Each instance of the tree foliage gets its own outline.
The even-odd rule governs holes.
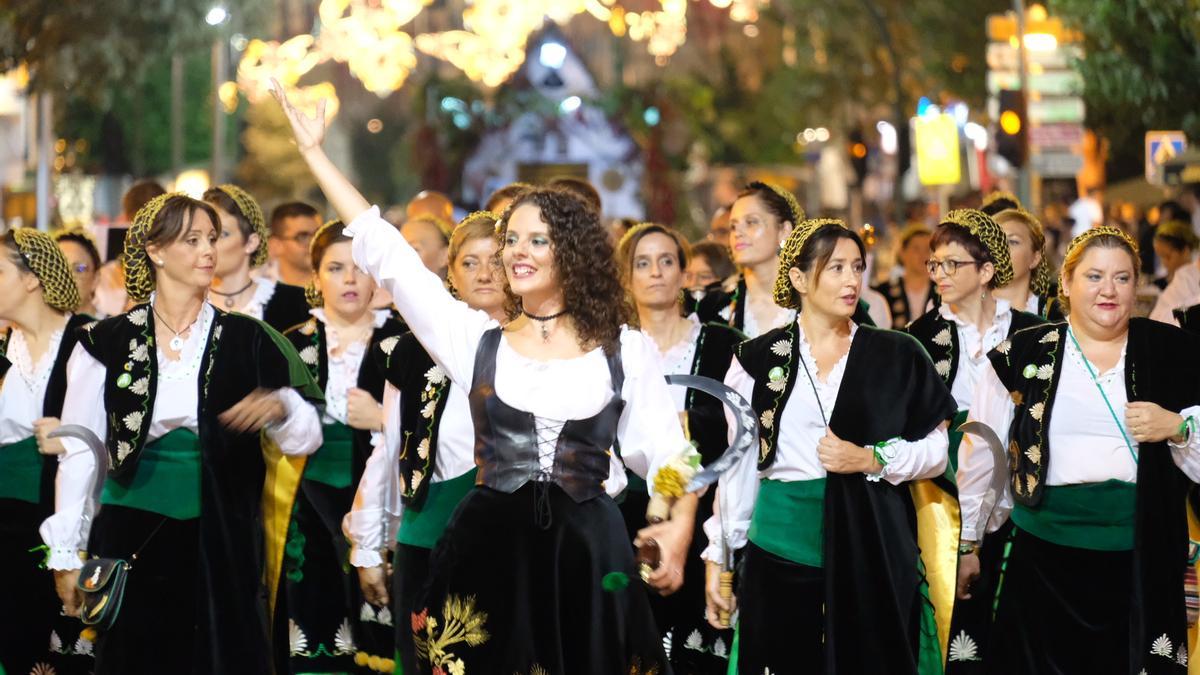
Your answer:
[[[1194,0],[1053,0],[1050,9],[1084,34],[1085,57],[1076,65],[1084,77],[1089,126],[1101,132],[1111,143],[1110,165],[1118,176],[1140,173],[1144,132],[1153,129],[1182,129],[1193,142],[1200,141],[1200,89],[1197,85],[1197,75],[1200,71],[1200,5]]]

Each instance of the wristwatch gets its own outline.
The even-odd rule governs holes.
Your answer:
[[[965,540],[960,540],[958,548],[958,553],[960,557],[965,555],[978,554],[980,549],[979,543]]]

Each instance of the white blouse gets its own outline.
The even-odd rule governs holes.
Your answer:
[[[1171,281],[1159,296],[1157,301],[1150,315],[1151,319],[1178,326],[1173,314],[1174,309],[1185,309],[1200,302],[1200,262],[1192,261],[1176,270]]]
[[[66,324],[52,333],[46,350],[35,364],[32,359],[23,332],[14,326],[11,331],[6,356],[12,365],[4,378],[0,382],[0,445],[6,445],[24,440],[34,435],[33,422],[43,416],[43,406],[48,384],[61,343]]]
[[[740,331],[750,338],[754,338],[769,330],[775,329],[776,325],[762,327],[758,326],[758,319],[747,304],[743,311],[743,325]],[[795,319],[797,315],[796,310],[776,307],[776,318],[780,319],[778,325],[785,325]],[[734,306],[728,305],[717,313],[725,321],[732,321]],[[746,303],[749,298],[740,298],[739,302]]]
[[[265,307],[273,296],[278,282],[274,279],[263,277],[259,277],[252,279],[255,286],[254,292],[244,305],[233,309],[233,311],[250,316],[259,320],[263,319]]]
[[[1066,354],[1056,392],[1049,427],[1049,442],[1053,455],[1045,481],[1048,486],[1097,483],[1112,479],[1133,483],[1137,481],[1137,466],[1115,421],[1085,365],[1085,358],[1068,336],[1064,348]],[[1006,473],[1003,490],[985,524],[982,503],[993,475],[994,465],[990,450],[971,435],[964,435],[960,450],[957,476],[963,539],[977,542],[985,533],[994,532],[1006,521],[1013,506],[1007,461],[1000,469]],[[1015,408],[1011,395],[990,367],[984,373],[970,408],[970,417],[991,427],[1006,445]],[[1090,364],[1123,429],[1127,404],[1125,381],[1125,349],[1115,367],[1101,373],[1094,364]],[[1175,464],[1193,481],[1200,480],[1200,434],[1193,434],[1184,445],[1169,443]],[[1180,415],[1200,417],[1200,405],[1183,410]],[[1138,444],[1129,436],[1134,452],[1140,452]]]
[[[63,441],[66,453],[60,457],[56,484],[55,513],[43,522],[39,532],[50,551],[48,568],[66,570],[82,567],[76,552],[85,548],[96,504],[90,502],[90,497],[97,470],[93,454],[81,440],[66,437]],[[192,326],[177,360],[170,360],[156,346],[159,369],[156,395],[146,442],[153,442],[175,429],[184,428],[198,434],[199,387],[197,383],[204,351],[215,315],[215,309],[206,302]],[[103,440],[107,434],[107,413],[103,405],[106,368],[81,345],[77,345],[70,356],[67,368],[68,385],[61,422],[85,426]],[[266,431],[285,455],[310,455],[321,443],[322,433],[316,409],[291,388],[279,390],[278,395],[287,412],[284,421],[267,426]]]
[[[682,340],[671,346],[666,350],[661,352],[663,371],[665,375],[678,374],[690,374],[696,353],[697,343],[703,326],[694,312],[686,318],[692,325],[687,336]],[[678,386],[670,386],[670,392],[677,411],[682,412],[685,408],[687,388]]]
[[[383,563],[380,551],[394,544],[403,513],[399,475],[399,453],[402,439],[400,429],[400,391],[389,382],[385,387],[384,400],[385,419],[383,437],[374,447],[360,480],[351,511],[343,519],[342,530],[352,544],[350,563],[358,567],[374,567]],[[449,389],[449,397],[438,425],[438,443],[433,474],[429,480],[436,483],[462,476],[474,468],[474,430],[467,391],[453,384]]]
[[[310,314],[326,326],[326,344],[328,369],[326,386],[324,392],[326,405],[321,421],[327,424],[335,422],[347,424],[348,391],[357,386],[360,369],[368,344],[368,340],[360,340],[348,345],[340,353],[336,353],[340,347],[337,332],[329,327],[326,315],[322,308],[310,309]],[[385,310],[375,310],[373,316],[374,328],[379,329],[386,323],[389,313]]]
[[[701,557],[714,562],[721,562],[721,508],[728,519],[725,529],[730,547],[735,551],[745,545],[760,482],[767,479],[788,482],[823,478],[828,476],[817,455],[817,445],[826,433],[834,408],[848,361],[849,350],[823,378],[817,369],[817,364],[803,330],[798,328],[799,354],[813,379],[811,384],[803,368],[797,370],[791,393],[780,414],[776,458],[765,471],[757,471],[758,452],[750,451],[731,469],[719,478],[717,502],[713,515],[703,525],[710,543]],[[868,480],[886,480],[895,485],[908,481],[937,476],[946,469],[948,445],[947,424],[942,424],[921,440],[912,442],[896,439],[892,447],[897,453],[878,476],[867,475]],[[735,357],[724,382],[750,400],[752,396],[754,381]],[[851,343],[857,333],[857,326],[851,322]],[[735,427],[731,414],[727,411],[731,431]]]
[[[392,294],[396,307],[435,362],[446,372],[454,386],[467,391],[472,385],[476,352],[484,332],[499,325],[484,312],[473,310],[450,295],[440,278],[428,271],[398,231],[380,217],[377,206],[356,217],[345,232],[353,238],[353,259]],[[574,419],[585,419],[598,413],[613,396],[612,383],[606,359],[600,347],[576,358],[540,360],[520,355],[502,338],[496,355],[495,394],[511,407],[531,413],[535,417],[542,467],[549,469],[553,461],[553,447],[564,422]],[[663,373],[656,346],[642,333],[624,327],[620,336],[620,347],[625,380],[620,394],[625,403],[617,428],[621,458],[612,452],[606,490],[613,497],[626,487],[625,466],[644,477],[682,449],[686,442]]]
[[[955,314],[947,302],[937,308],[941,316],[956,326],[959,347],[957,355],[957,371],[950,390],[960,411],[968,409],[972,402],[975,389],[983,373],[990,370],[990,363],[987,354],[1004,340],[1009,332],[1012,320],[1011,305],[1007,300],[997,299],[991,325],[981,334],[977,326],[964,321]]]

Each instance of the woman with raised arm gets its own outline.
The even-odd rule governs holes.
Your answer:
[[[623,327],[627,311],[608,235],[595,212],[577,198],[556,189],[533,189],[518,196],[500,221],[501,258],[508,281],[508,303],[516,318],[505,325],[453,298],[391,224],[386,223],[330,161],[320,147],[325,132],[322,103],[314,119],[296,111],[275,86],[304,157],[337,213],[349,224],[355,260],[392,293],[399,312],[454,386],[467,390],[474,422],[477,483],[458,506],[430,558],[431,577],[409,618],[420,668],[454,672],[626,673],[666,669],[664,651],[644,593],[635,586],[637,574],[620,513],[612,497],[624,489],[626,465],[646,476],[686,445],[654,347],[644,335]],[[662,564],[648,579],[652,585],[669,590],[679,589],[697,499],[690,495],[675,502],[670,520],[642,531],[662,546]]]
[[[954,399],[915,338],[901,333],[857,325],[851,318],[858,304],[866,249],[857,235],[837,220],[807,220],[796,228],[784,244],[773,298],[781,307],[802,308],[795,321],[740,345],[725,381],[749,399],[759,417],[760,448],[720,478],[717,511],[705,526],[710,543],[703,556],[708,563],[708,617],[714,625],[736,605],[721,596],[717,579],[732,550],[744,549],[736,601],[739,608],[737,672],[747,674],[798,672],[807,667],[828,674],[941,672],[941,659],[933,613],[923,582],[910,482],[942,474],[947,460],[946,422],[955,410]]]
[[[281,283],[269,278],[252,276],[252,270],[260,267],[267,261],[269,232],[260,206],[250,194],[236,185],[226,184],[206,189],[202,199],[212,206],[221,222],[213,283],[210,294],[213,303],[226,311],[238,312],[260,320],[281,332],[307,321],[309,307],[302,288]]]
[[[410,621],[416,597],[429,575],[429,557],[455,508],[475,484],[474,431],[466,390],[453,385],[412,333],[381,343],[372,356],[381,361],[385,378],[383,442],[377,444],[359,483],[352,510],[345,517],[342,527],[353,546],[349,560],[357,569],[366,600],[377,608],[363,608],[362,616],[395,617],[395,649],[401,672],[416,672],[416,658]],[[499,215],[478,211],[463,219],[450,239],[448,281],[453,294],[473,309],[483,311],[497,321],[506,320],[504,288],[495,230]],[[393,549],[391,594],[388,589],[386,555]]]
[[[731,363],[734,347],[746,339],[744,335],[722,323],[702,324],[694,313],[683,317],[681,307],[690,255],[688,243],[677,230],[658,224],[641,224],[631,229],[621,241],[617,251],[623,281],[636,309],[639,328],[653,339],[663,359],[663,371],[668,374],[700,375],[722,381]],[[702,528],[704,519],[711,515],[714,491],[710,491],[700,500],[692,545],[687,562],[684,587],[678,593],[652,600],[661,633],[671,636],[670,659],[676,673],[725,673],[732,635],[730,630],[717,631],[705,621],[704,565],[699,555],[708,544]],[[697,448],[705,465],[715,461],[727,447],[727,426],[722,402],[707,394],[682,387],[673,387],[671,393],[688,435]],[[627,495],[621,511],[639,528],[646,524],[646,497],[644,488]]]
[[[104,627],[95,643],[96,674],[269,672],[274,656],[271,647],[273,601],[301,458],[316,449],[322,436],[314,404],[322,398],[289,342],[264,324],[244,315],[226,313],[207,303],[221,221],[209,205],[177,193],[154,198],[138,212],[125,239],[126,291],[137,304],[130,312],[85,326],[67,364],[67,388],[61,423],[82,426],[104,442],[108,466],[97,466],[93,450],[80,438],[67,438],[58,470],[55,513],[40,526],[62,601],[71,615],[80,613],[81,591],[93,597],[85,621]],[[117,559],[130,564],[122,590],[111,585]],[[98,504],[91,502],[95,480],[104,480]]]
[[[79,303],[79,293],[66,260],[50,237],[32,228],[17,228],[0,236],[0,321],[9,327],[0,330],[0,578],[6,579],[8,611],[0,617],[0,666],[14,673],[38,672],[46,668],[47,646],[59,608],[51,575],[39,567],[39,526],[54,510],[56,456],[63,451],[60,441],[47,437],[58,425],[67,384],[66,373],[67,360],[77,340],[76,329],[90,318],[73,314]]]
[[[970,417],[994,429],[1007,456],[1000,463],[977,436],[964,438],[958,474],[963,545],[971,546],[1011,518],[1014,528],[984,666],[987,673],[1185,673],[1189,655],[1184,575],[1189,558],[1188,531],[1184,507],[1187,487],[1200,476],[1200,439],[1195,424],[1200,408],[1200,340],[1173,326],[1132,317],[1140,261],[1133,240],[1118,228],[1096,227],[1077,237],[1068,249],[1061,275],[1060,297],[1069,320],[1019,331],[989,354],[991,366],[977,386]],[[977,555],[963,555],[959,572],[960,593],[973,582],[980,568]],[[994,508],[983,510],[997,471],[1003,474]],[[964,640],[959,648],[969,655],[975,645]]]
[[[352,263],[350,240],[341,222],[333,219],[317,231],[309,245],[314,278],[306,290],[312,318],[285,333],[325,396],[326,406],[322,414],[323,444],[308,460],[297,501],[286,564],[291,664],[293,673],[350,672],[363,659],[391,659],[390,638],[381,646],[365,626],[376,618],[362,614],[357,579],[343,566],[349,552],[340,528],[341,518],[350,510],[356,486],[372,447],[372,438],[383,432],[383,373],[371,353],[403,333],[403,326],[386,311],[370,309],[375,282]]]

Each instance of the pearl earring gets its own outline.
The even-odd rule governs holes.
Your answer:
[[[160,266],[162,266],[166,263],[164,261],[160,259],[161,260],[156,261],[156,264]]]

